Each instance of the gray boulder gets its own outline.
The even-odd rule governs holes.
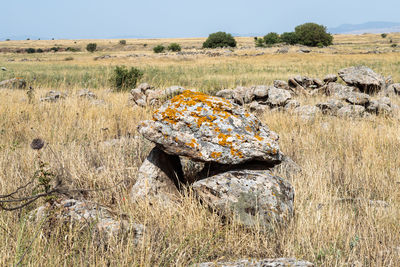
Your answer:
[[[184,182],[181,163],[179,157],[177,156],[167,154],[157,147],[154,147],[139,169],[137,175],[136,182],[131,189],[130,198],[131,196],[132,201],[144,200],[166,202],[173,202],[179,197],[179,193],[178,189],[180,184]]]
[[[254,99],[259,100],[265,100],[268,96],[269,89],[268,86],[262,85],[258,85],[253,88],[252,92],[254,96]]]
[[[40,101],[45,102],[56,102],[62,99],[65,99],[67,95],[67,94],[62,92],[56,91],[50,90],[52,91],[47,92],[45,96],[41,98],[40,97]]]
[[[97,97],[94,93],[87,89],[83,89],[78,92],[78,96],[82,98],[92,99],[96,99]]]
[[[11,78],[13,79],[5,80],[0,82],[0,88],[18,89],[24,89],[26,86],[26,82],[24,79],[20,78]]]
[[[385,80],[383,76],[376,73],[371,69],[365,66],[354,66],[356,67],[351,67],[340,70],[338,74],[346,84],[356,87],[362,92],[370,94],[370,93],[374,93],[380,91],[385,85]]]
[[[287,90],[275,88],[276,87],[270,87],[268,91],[268,97],[267,104],[268,104],[272,107],[277,107],[284,106],[287,102],[287,101],[291,99],[291,94]]]
[[[234,261],[213,263],[213,262],[202,263],[194,265],[196,267],[312,267],[315,265],[310,262],[296,259],[292,258],[271,258],[269,259],[256,260],[254,259],[243,259]]]
[[[227,99],[233,99],[234,91],[235,90],[229,89],[225,89],[218,91],[216,94],[217,97],[221,97]]]
[[[321,110],[323,114],[334,115],[336,115],[338,110],[344,106],[342,102],[336,99],[330,99],[329,101],[321,103],[318,103],[316,106]]]
[[[303,105],[305,106],[301,106],[294,109],[294,113],[298,115],[302,118],[307,120],[313,118],[318,114],[322,112],[315,106],[307,105]]]
[[[243,109],[227,100],[222,98],[209,96],[203,93],[186,90],[183,94],[175,97],[163,104],[157,112],[153,114],[153,120],[144,121],[139,124],[138,130],[147,139],[157,144],[168,154],[184,156],[200,161],[211,162],[217,162],[223,164],[236,164],[252,160],[280,163],[281,155],[278,142],[278,135],[271,130],[252,114],[246,113]]]
[[[280,80],[276,80],[273,82],[273,86],[276,88],[288,90],[290,90],[290,88],[287,82]]]
[[[400,95],[400,83],[396,83],[389,85],[385,90],[385,95],[387,96]]]
[[[293,211],[294,189],[288,182],[281,178],[273,175],[268,170],[230,170],[193,183],[193,191],[206,203],[221,214],[226,215],[233,213],[240,223],[249,226],[260,224],[266,226],[275,223],[281,223],[291,218]]]
[[[106,242],[111,238],[121,238],[130,235],[136,244],[140,242],[143,238],[144,226],[140,224],[130,224],[128,220],[124,219],[118,218],[113,211],[106,207],[89,201],[83,201],[72,199],[67,199],[60,202],[55,202],[51,205],[47,204],[38,208],[30,213],[30,218],[42,223],[48,220],[51,225],[53,225],[55,220],[61,223],[72,225],[78,225],[81,230],[89,227],[94,230],[92,231],[94,239],[98,244]]]
[[[284,108],[286,110],[292,110],[300,106],[300,103],[296,100],[288,100],[285,105]]]
[[[364,106],[368,104],[370,100],[370,98],[368,94],[355,92],[350,92],[345,98],[346,101],[351,104],[360,105]]]
[[[348,105],[344,106],[337,111],[337,115],[340,117],[348,117],[355,118],[364,116],[365,111],[366,111],[365,107],[358,105]]]
[[[379,115],[384,114],[391,114],[392,112],[392,105],[390,99],[386,97],[383,97],[383,98],[376,100],[372,100],[369,104],[366,109],[367,112]]]
[[[327,84],[325,91],[327,96],[334,96],[343,99],[345,99],[349,94],[350,93],[354,91],[357,91],[356,88],[348,86],[343,85],[338,83],[331,82]]]

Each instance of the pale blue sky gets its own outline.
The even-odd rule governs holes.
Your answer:
[[[345,23],[355,24],[370,21],[387,21],[400,22],[400,0],[280,0],[271,1],[251,0],[204,0],[200,1],[178,0],[137,0],[116,0],[110,1],[98,0],[0,0],[1,7],[0,26],[0,39],[21,36],[76,39],[81,38],[104,38],[130,36],[157,37],[201,37],[217,31],[225,31],[235,34],[261,34],[273,31],[280,33],[286,31],[292,31],[295,26],[307,22],[315,22],[330,27],[335,27]]]

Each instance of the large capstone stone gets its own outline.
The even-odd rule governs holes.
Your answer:
[[[376,73],[371,69],[365,66],[354,66],[356,67],[351,67],[340,70],[338,74],[346,84],[359,88],[361,92],[370,93],[374,93],[381,90],[385,84],[385,80],[383,76]]]
[[[183,93],[166,102],[162,107],[153,114],[153,120],[142,121],[138,127],[140,133],[149,140],[157,144],[168,154],[186,156],[195,160],[207,162],[216,162],[222,164],[237,164],[252,160],[262,161],[276,164],[280,162],[282,156],[279,147],[277,134],[269,130],[267,126],[262,124],[258,118],[251,114],[247,113],[240,107],[225,99],[187,90]]]
[[[258,225],[258,224],[266,226],[276,223],[281,223],[291,217],[293,212],[294,189],[288,182],[281,178],[273,175],[267,170],[230,170],[193,183],[193,191],[207,204],[221,214],[225,215],[229,215],[233,213],[239,222],[247,226]]]

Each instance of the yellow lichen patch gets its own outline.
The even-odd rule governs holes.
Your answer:
[[[261,141],[265,140],[264,139],[264,138],[258,135],[253,136],[258,140]]]
[[[222,154],[221,152],[212,152],[210,156],[215,159],[220,157]]]
[[[194,148],[198,145],[195,139],[192,139],[190,143],[184,143],[188,146]]]

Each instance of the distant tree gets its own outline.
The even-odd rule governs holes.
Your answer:
[[[170,51],[176,52],[181,51],[181,46],[177,43],[172,43],[166,48]]]
[[[210,34],[206,41],[203,44],[203,48],[208,48],[227,47],[236,47],[237,44],[236,41],[231,34],[224,32],[218,32]]]
[[[382,38],[386,38],[387,36],[387,34],[386,33],[382,33],[381,36]]]
[[[155,46],[153,49],[154,53],[160,53],[164,52],[165,48],[164,46],[160,44],[160,45]]]
[[[126,45],[126,40],[120,40],[119,43],[121,45]]]
[[[285,32],[280,35],[281,42],[291,45],[297,44],[298,42],[298,38],[295,32]]]
[[[24,50],[28,53],[34,53],[37,51],[33,48],[28,48]]]
[[[333,36],[329,33],[326,32],[326,27],[322,25],[319,25],[315,23],[306,23],[296,27],[295,30],[296,35],[298,38],[298,42],[303,45],[316,47],[314,46],[327,46],[331,45],[333,40]]]
[[[10,41],[10,39],[8,38],[4,41]]]
[[[35,50],[37,51],[35,52],[39,53],[43,53],[44,52],[43,49],[39,48]]]
[[[30,38],[25,39],[28,40],[30,40]]]
[[[97,47],[97,44],[95,43],[89,43],[88,45],[87,43],[86,50],[92,53],[95,51],[96,51]]]
[[[266,35],[265,35],[263,39],[264,39],[264,42],[268,45],[272,45],[280,42],[280,38],[278,34],[274,32],[271,32]]]

